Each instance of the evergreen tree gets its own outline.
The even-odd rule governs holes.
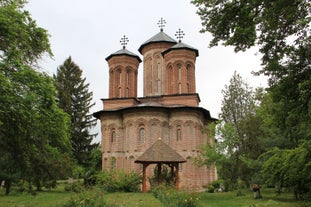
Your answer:
[[[96,103],[91,103],[93,93],[88,91],[89,83],[86,83],[86,78],[82,78],[82,71],[77,64],[72,61],[71,57],[68,57],[61,66],[58,67],[57,72],[54,76],[56,87],[58,91],[59,107],[69,114],[71,118],[70,135],[74,158],[77,160],[78,164],[84,167],[88,167],[90,165],[90,161],[92,150],[97,148],[98,144],[96,143],[92,143],[93,138],[98,134],[91,134],[89,130],[96,125],[96,121],[89,112],[91,108]]]

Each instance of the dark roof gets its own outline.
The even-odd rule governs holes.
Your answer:
[[[169,146],[166,144],[160,139],[158,139],[154,144],[143,153],[140,157],[135,160],[135,163],[179,163],[186,162],[186,160],[179,154]]]
[[[138,50],[141,54],[142,49],[147,45],[151,44],[152,43],[158,43],[163,42],[172,43],[176,44],[177,43],[176,40],[175,40],[162,31],[161,31],[155,35],[142,44],[139,48]]]
[[[110,61],[108,60],[115,56],[127,55],[128,56],[135,57],[139,62],[143,62],[142,61],[139,56],[134,53],[131,52],[125,48],[121,48],[123,49],[119,50],[116,52],[110,55],[106,58],[106,61]]]
[[[199,53],[197,49],[182,42],[179,42],[179,43],[173,46],[166,50],[167,51],[162,52],[162,55],[164,55],[169,52],[173,50],[184,49],[191,50],[195,52],[196,56],[199,56]]]
[[[152,104],[155,102],[150,102],[148,103],[144,103],[127,107],[113,109],[103,110],[98,111],[94,113],[93,112],[93,116],[99,119],[102,114],[109,113],[113,113],[120,112],[128,110],[134,110],[136,111],[140,109],[152,109],[154,110],[159,109],[176,110],[180,111],[181,110],[191,110],[200,111],[202,112],[205,119],[208,120],[213,121],[217,121],[218,119],[211,117],[210,112],[204,108],[200,107],[193,106],[177,105],[170,105]]]

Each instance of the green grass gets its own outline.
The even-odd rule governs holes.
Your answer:
[[[296,201],[291,193],[284,193],[278,196],[270,189],[262,189],[262,199],[253,199],[253,192],[245,191],[243,196],[237,197],[235,192],[219,193],[200,193],[200,207],[311,207],[311,202]],[[9,196],[5,196],[3,188],[0,191],[0,207],[56,207],[78,194],[66,192],[62,188],[58,188],[51,191],[38,192],[37,195],[33,196],[26,193],[21,194],[13,191]],[[165,207],[150,193],[102,193],[97,195],[103,195],[103,199],[110,203],[114,203],[124,207]],[[89,194],[95,194],[97,193],[89,190]]]
[[[311,202],[300,201],[296,201],[291,193],[283,193],[279,195],[275,194],[272,189],[265,189],[261,191],[263,198],[261,199],[253,199],[253,193],[248,191],[244,191],[243,196],[236,196],[236,192],[216,193],[202,193],[200,199],[202,207],[229,207],[227,206],[234,207],[311,207]]]
[[[109,203],[116,203],[123,207],[162,207],[162,205],[159,200],[154,197],[151,193],[111,193],[104,196]]]
[[[0,207],[48,207],[52,207],[58,204],[64,203],[66,201],[70,198],[70,193],[62,192],[56,192],[52,191],[50,192],[42,192],[36,193],[38,194],[34,196],[29,194],[25,194],[13,193],[8,196],[3,195],[0,195]]]

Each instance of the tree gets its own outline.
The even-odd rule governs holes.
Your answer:
[[[64,177],[70,167],[70,143],[68,137],[68,118],[66,114],[56,106],[56,91],[54,87],[52,78],[43,73],[36,72],[32,67],[41,56],[46,53],[52,55],[50,50],[47,31],[36,25],[35,21],[31,19],[30,14],[22,9],[25,1],[6,0],[8,1],[0,1],[0,95],[0,180],[5,180],[6,186],[6,194],[10,193],[10,187],[12,182],[18,179],[28,180],[30,184],[34,181],[39,189],[42,181]]]
[[[4,84],[2,84],[0,113],[1,115],[0,145],[1,159],[0,164],[2,171],[1,177],[9,183],[18,178],[27,179],[30,183],[34,181],[39,189],[42,181],[64,177],[70,165],[70,144],[67,132],[68,132],[67,116],[63,111],[58,108],[55,100],[56,94],[52,79],[45,74],[38,73],[27,67],[23,68],[21,67],[11,73],[9,77],[2,76],[4,80]]]
[[[227,1],[199,0],[194,0],[191,2],[198,7],[198,13],[202,20],[202,24],[203,28],[200,32],[211,32],[214,37],[209,46],[216,46],[220,41],[225,45],[230,45],[235,47],[235,51],[243,51],[255,45],[259,46],[259,51],[262,55],[261,59],[263,68],[255,74],[263,74],[269,77],[268,97],[265,101],[265,106],[259,110],[264,121],[262,127],[269,137],[265,139],[266,143],[276,138],[277,142],[272,143],[282,150],[293,150],[301,148],[301,144],[311,140],[311,39],[311,2],[307,0],[248,0],[244,1],[240,0]],[[296,182],[302,181],[298,176]],[[266,104],[270,104],[271,109],[268,108]],[[276,172],[278,168],[272,168]],[[269,129],[267,126],[274,127]]]
[[[0,58],[1,62],[8,64],[9,63],[14,65],[25,64],[30,65],[35,63],[40,58],[45,54],[52,55],[52,50],[51,52],[47,31],[44,29],[36,25],[36,21],[32,19],[28,11],[23,10],[23,6],[27,2],[23,0],[0,0],[0,51],[1,49]]]
[[[284,132],[284,137],[287,137],[289,141],[294,142],[294,147],[298,145],[299,139],[311,139],[310,125],[311,111],[310,105],[311,99],[311,32],[310,26],[311,2],[306,0],[294,0],[290,1],[284,0],[249,0],[243,1],[239,0],[227,1],[197,0],[192,1],[198,8],[198,13],[202,20],[202,28],[201,32],[211,32],[214,37],[209,46],[216,46],[220,41],[225,45],[230,45],[235,46],[235,51],[243,51],[255,45],[259,45],[259,50],[262,54],[262,61],[263,69],[257,72],[269,76],[270,89],[273,102],[277,102],[283,113],[276,114],[278,117],[279,124]]]
[[[74,157],[78,162],[78,164],[87,167],[90,165],[90,161],[92,150],[97,148],[98,144],[96,143],[92,143],[92,139],[97,135],[95,134],[90,134],[89,130],[96,125],[96,120],[92,119],[92,115],[89,114],[90,109],[96,103],[91,103],[92,97],[92,92],[88,91],[89,83],[85,83],[86,78],[82,78],[82,70],[72,60],[69,56],[64,62],[57,70],[57,72],[54,76],[56,87],[58,91],[59,107],[63,109],[68,115],[69,113],[71,119],[70,123],[70,136],[73,152]]]
[[[296,199],[303,199],[306,193],[310,191],[311,185],[311,177],[310,173],[311,169],[311,141],[305,141],[295,149],[281,149],[275,148],[262,155],[262,157],[269,157],[266,161],[263,166],[262,172],[264,176],[268,183],[276,185],[279,191],[282,187],[286,187],[291,189],[295,192]]]
[[[255,91],[251,88],[248,85],[236,71],[230,80],[230,84],[225,86],[225,90],[222,91],[223,96],[220,120],[216,128],[216,133],[217,141],[214,148],[211,146],[204,146],[202,150],[203,154],[199,161],[202,164],[207,164],[208,166],[214,162],[217,164],[219,175],[225,182],[226,190],[239,188],[236,181],[240,179],[250,187],[255,181],[259,170],[257,160],[258,156],[262,153],[262,148],[259,141],[262,133],[261,128],[260,130],[261,120],[256,115],[257,104],[258,105],[262,97],[263,91],[259,89]]]

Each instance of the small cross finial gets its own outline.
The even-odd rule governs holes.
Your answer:
[[[124,50],[126,46],[129,41],[128,39],[125,35],[121,38],[120,42],[123,47]]]
[[[162,32],[164,27],[165,27],[166,22],[161,16],[161,19],[157,22],[159,23],[157,23],[160,28],[161,33]]]
[[[176,37],[179,41],[180,42],[182,41],[180,40],[184,37],[185,33],[179,28],[175,35]]]

